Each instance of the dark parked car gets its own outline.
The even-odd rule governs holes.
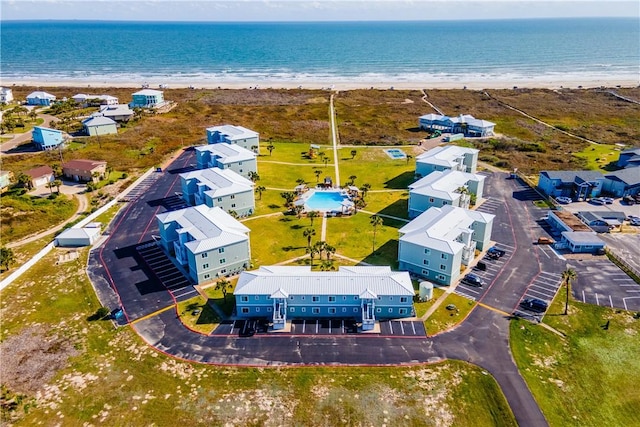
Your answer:
[[[521,307],[530,311],[537,312],[544,312],[548,309],[548,304],[544,301],[540,299],[534,298],[525,298],[520,304]]]
[[[461,281],[463,283],[467,284],[467,285],[476,287],[480,287],[484,284],[482,280],[476,275],[472,273],[468,273],[470,274],[465,275]]]
[[[486,271],[487,267],[485,263],[481,261],[480,261],[476,264],[475,269],[482,271]]]
[[[504,256],[506,252],[505,251],[494,246],[494,247],[489,248],[488,253],[489,255],[493,255],[499,257],[497,258]]]

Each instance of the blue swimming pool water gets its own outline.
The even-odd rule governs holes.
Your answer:
[[[395,159],[402,159],[406,158],[406,155],[402,150],[398,149],[389,149],[384,151],[392,158]]]
[[[317,191],[308,198],[305,204],[307,210],[336,211],[340,211],[342,208],[341,203],[349,197],[341,194],[341,192],[335,191]]]

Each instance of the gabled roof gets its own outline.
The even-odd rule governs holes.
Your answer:
[[[633,148],[627,149],[621,152],[620,155],[627,155],[631,154],[640,156],[640,147],[637,147]]]
[[[476,127],[485,128],[495,126],[495,123],[488,121],[474,118],[473,116],[468,114],[450,117],[445,115],[440,115],[431,113],[426,115],[420,116],[419,120],[420,119],[430,121],[438,121],[438,122],[454,124],[461,123],[466,123],[472,126]]]
[[[599,238],[595,232],[589,232],[585,231],[579,232],[571,231],[573,232],[565,231],[561,233],[564,238],[575,245],[587,245],[599,247],[604,247],[605,243],[602,239]]]
[[[570,183],[574,182],[578,183],[587,182],[591,182],[596,181],[603,178],[603,175],[597,171],[586,170],[584,171],[541,171],[540,174],[545,176],[552,180],[560,180],[561,182]]]
[[[196,151],[201,152],[210,152],[211,156],[217,158],[218,162],[225,164],[234,163],[242,161],[247,161],[256,159],[256,154],[253,152],[235,144],[223,143],[216,144],[210,144],[196,147]]]
[[[491,222],[495,216],[490,214],[461,208],[450,205],[446,205],[441,208],[432,207],[401,228],[398,232],[401,234],[400,241],[406,242],[448,253],[456,253],[464,247],[462,243],[456,240],[463,232],[470,230],[474,222],[487,223]]]
[[[242,126],[225,124],[225,125],[216,126],[207,128],[207,132],[212,133],[218,132],[219,133],[226,136],[231,141],[256,137],[259,135],[257,132],[253,131]]]
[[[442,146],[436,147],[416,157],[416,162],[440,165],[448,167],[452,167],[457,164],[456,160],[461,158],[468,154],[477,154],[480,150],[471,148],[461,147],[453,145],[448,145],[446,146]]]
[[[196,180],[199,184],[204,186],[208,189],[204,192],[212,198],[233,194],[236,194],[249,191],[253,191],[254,186],[253,182],[230,169],[209,168],[180,174],[181,179],[184,181]]]
[[[380,295],[392,295],[413,296],[415,292],[408,271],[391,271],[389,266],[371,268],[367,267],[340,267],[337,272],[319,271],[311,271],[310,267],[261,266],[258,270],[242,272],[233,295],[272,295],[279,291],[283,291],[290,295],[350,295],[359,296],[365,294],[368,298]]]
[[[629,186],[634,186],[640,184],[640,167],[636,166],[634,167],[630,167],[609,173],[605,175],[606,180],[607,179],[620,181]]]
[[[61,134],[63,133],[61,130],[43,127],[41,126],[34,126],[33,130],[44,132],[57,133]]]
[[[83,126],[98,126],[115,125],[116,123],[115,121],[107,117],[99,116],[92,116],[82,121]]]
[[[42,91],[35,91],[26,96],[27,99],[33,98],[42,99],[46,99],[55,100],[56,96],[52,94]]]
[[[444,171],[435,171],[415,182],[408,187],[411,194],[415,194],[436,197],[443,200],[447,200],[451,201],[459,199],[460,193],[455,192],[457,189],[464,186],[470,181],[481,182],[485,181],[485,176],[481,175],[451,170]]]
[[[247,234],[251,229],[249,229],[230,215],[218,207],[211,208],[205,205],[199,205],[197,206],[163,213],[156,216],[159,221],[164,224],[177,223],[177,233],[187,233],[194,239],[185,244],[185,247],[195,254],[226,246],[231,244],[249,240]]]
[[[76,159],[67,162],[62,165],[62,169],[74,169],[86,171],[91,171],[99,166],[106,165],[107,161],[100,161],[81,159]]]
[[[148,96],[155,96],[163,94],[163,91],[156,90],[152,89],[144,89],[133,93],[133,95]]]
[[[108,117],[118,115],[126,115],[130,114],[131,115],[135,114],[133,110],[129,106],[128,104],[116,104],[112,105],[102,105],[98,113],[93,114],[101,114]]]
[[[56,239],[63,239],[67,238],[71,239],[76,238],[91,238],[95,236],[100,234],[100,228],[92,228],[70,228],[64,231],[57,236],[56,235]]]
[[[44,176],[48,176],[53,174],[53,171],[51,167],[47,166],[41,166],[25,171],[24,173],[29,176],[33,179],[39,178]]]

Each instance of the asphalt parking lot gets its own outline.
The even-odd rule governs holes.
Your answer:
[[[472,300],[478,300],[482,298],[503,268],[513,254],[514,248],[513,246],[501,243],[497,243],[493,246],[505,251],[505,255],[497,259],[493,259],[485,255],[480,261],[478,261],[472,269],[472,273],[480,278],[485,284],[481,287],[476,287],[460,281],[454,292],[459,295],[463,296]],[[487,269],[484,270],[478,268],[478,263],[483,263]]]
[[[561,274],[562,273],[542,271],[529,285],[525,293],[521,299],[520,304],[524,299],[531,298],[535,298],[543,301],[550,305],[558,290],[562,283]],[[539,320],[547,312],[537,312],[524,308],[519,304],[513,314],[518,316],[527,318],[531,320]]]
[[[322,336],[363,335],[358,329],[355,319],[317,319],[313,320],[295,319],[291,323],[291,330],[286,332],[277,332],[269,331],[266,320],[239,320],[222,322],[211,334],[215,335],[238,336],[240,337],[272,335],[285,336],[291,335],[302,336]],[[423,338],[427,335],[422,321],[386,321],[379,321],[380,331],[370,335],[389,337],[418,337]]]
[[[572,295],[576,300],[591,304],[634,311],[640,311],[640,286],[614,264],[606,259],[595,259],[591,260],[571,260],[569,265],[576,270],[577,277],[572,286]]]

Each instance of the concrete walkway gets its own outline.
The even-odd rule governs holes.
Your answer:
[[[333,93],[330,98],[330,104],[329,111],[331,123],[331,133],[333,148],[334,159],[335,175],[335,185],[340,186],[341,182],[338,162],[338,139],[335,119],[334,102],[333,104],[334,97]]]

